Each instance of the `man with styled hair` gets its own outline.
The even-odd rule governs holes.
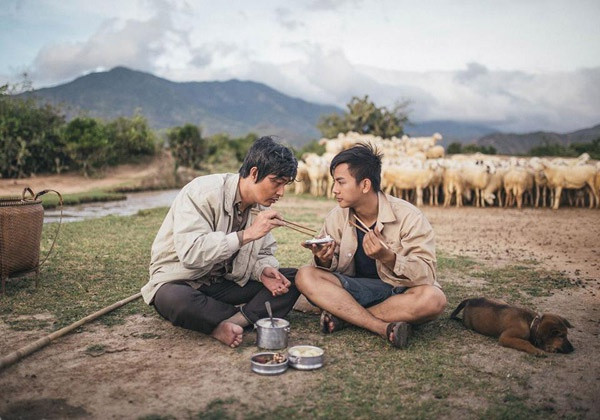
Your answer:
[[[142,295],[146,303],[154,306],[159,314],[177,326],[205,333],[231,347],[238,347],[242,341],[244,328],[267,316],[265,302],[270,301],[274,316],[282,318],[290,311],[299,295],[293,281],[296,269],[278,269],[279,264],[274,255],[276,244],[270,230],[285,224],[280,214],[268,208],[284,195],[284,187],[295,179],[297,168],[297,161],[290,149],[276,142],[270,137],[262,137],[254,142],[246,156],[238,174],[215,174],[198,177],[182,188],[165,218],[152,246],[149,281],[142,289]],[[261,212],[251,212],[252,208]]]
[[[300,268],[296,277],[296,286],[311,302],[322,309],[320,324],[323,333],[333,333],[350,324],[364,328],[386,338],[394,347],[403,348],[407,346],[412,324],[420,324],[434,319],[441,314],[446,304],[446,298],[436,278],[436,262],[433,229],[421,211],[407,201],[382,193],[381,188],[381,157],[370,145],[359,145],[336,154],[330,165],[330,172],[334,179],[333,192],[338,205],[327,215],[320,234],[331,236],[334,241],[323,245],[303,245],[313,251],[312,265]]]

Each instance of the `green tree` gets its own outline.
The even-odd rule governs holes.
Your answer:
[[[201,163],[205,157],[206,153],[206,141],[202,138],[200,128],[192,124],[187,124],[182,127],[174,127],[168,131],[167,136],[171,153],[175,160],[176,167],[183,166],[196,169],[200,169]]]
[[[250,133],[245,136],[231,140],[231,144],[238,162],[242,163],[249,149],[258,137],[255,133]]]
[[[335,137],[340,133],[346,133],[352,131],[363,134],[371,134],[385,138],[390,138],[394,136],[401,136],[404,131],[404,126],[408,121],[407,110],[408,102],[398,103],[391,109],[384,107],[377,107],[375,103],[369,100],[366,94],[363,98],[353,97],[347,105],[347,111],[342,115],[335,113],[321,117],[317,126],[324,137],[331,138]]]
[[[61,135],[65,120],[59,108],[48,105],[38,105],[33,98],[16,97],[11,93],[15,89],[6,85],[0,88],[0,176],[13,178],[26,176],[34,173],[58,171],[67,164],[67,160]]]
[[[546,139],[541,145],[533,147],[529,150],[528,154],[532,156],[562,156],[569,157],[576,156],[576,151],[570,150],[566,147],[560,144],[556,143],[552,143]]]
[[[76,167],[82,170],[83,173],[86,177],[96,169],[106,164],[108,155],[109,144],[105,125],[100,121],[96,119],[88,117],[77,117],[69,122],[65,128],[64,137],[67,152]]]
[[[449,145],[447,149],[447,154],[458,154],[462,153],[462,144],[459,142],[454,142],[450,144]]]
[[[133,118],[120,117],[107,124],[106,129],[109,142],[108,159],[108,163],[114,165],[135,160],[140,157],[144,156],[155,155],[157,148],[157,137],[153,131],[149,128],[146,118],[137,113]]]
[[[592,159],[600,160],[600,138],[598,138],[589,143],[573,143],[569,145],[569,149],[573,150],[577,156],[578,156],[584,153],[588,153]]]

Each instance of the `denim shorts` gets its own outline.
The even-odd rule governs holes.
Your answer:
[[[345,290],[350,293],[355,300],[363,307],[367,307],[375,305],[394,295],[401,294],[405,292],[408,288],[403,286],[396,286],[396,287],[384,282],[380,279],[368,278],[357,278],[348,276],[337,272],[332,272],[340,281]]]

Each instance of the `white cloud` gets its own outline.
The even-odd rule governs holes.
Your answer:
[[[466,70],[454,72],[396,72],[370,68],[361,68],[365,73],[370,74],[382,83],[397,87],[402,83],[418,90],[413,91],[415,106],[414,120],[449,119],[465,120],[489,124],[503,131],[522,132],[536,130],[570,131],[600,123],[600,67],[569,72],[558,72],[536,73],[497,71],[490,70],[478,63],[470,63]],[[420,96],[423,92],[435,100],[420,102]],[[385,100],[383,96],[374,93],[373,99]],[[405,87],[398,89],[404,91]]]
[[[423,70],[417,61],[444,62],[443,49],[458,40],[470,45],[474,31],[463,30],[446,44],[437,42],[453,29],[449,23],[418,25],[431,17],[422,12],[389,5],[370,8],[365,2],[349,0],[287,4],[274,1],[263,8],[248,8],[244,2],[233,1],[229,8],[213,7],[204,2],[188,4],[184,1],[142,0],[130,4],[128,12],[111,15],[109,8],[103,7],[97,13],[102,22],[88,38],[67,42],[61,38],[41,48],[33,63],[31,74],[36,86],[68,81],[87,72],[123,65],[177,81],[226,80],[232,78],[262,82],[286,94],[314,102],[334,104],[343,107],[354,96],[369,95],[377,104],[389,106],[401,101],[411,100],[412,120],[451,119],[487,123],[500,129],[513,131],[546,130],[568,131],[600,123],[600,67],[567,71],[533,70],[507,71],[477,59],[480,49],[462,48],[461,54],[473,53],[474,57],[459,70]],[[478,34],[481,38],[491,40],[497,31]],[[410,71],[400,70],[399,62],[414,66]],[[78,12],[90,16],[92,8],[80,8]],[[512,40],[508,45],[511,53],[519,53]],[[436,37],[427,41],[426,32],[436,33]],[[366,19],[357,25],[355,19],[364,14]],[[381,28],[381,16],[387,19],[385,28]],[[595,45],[593,39],[584,45]],[[472,24],[480,24],[471,16]],[[490,17],[484,24],[493,24]],[[139,15],[131,11],[144,10]],[[531,37],[522,41],[533,42]]]

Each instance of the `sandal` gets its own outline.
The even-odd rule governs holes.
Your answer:
[[[322,311],[320,318],[320,328],[322,333],[328,334],[336,332],[348,326],[347,322],[341,319],[326,311]],[[333,327],[330,330],[330,324],[333,323]]]
[[[407,347],[408,343],[408,339],[412,334],[412,328],[410,323],[404,322],[394,322],[389,324],[388,325],[386,331],[386,337],[394,347],[403,349]]]

